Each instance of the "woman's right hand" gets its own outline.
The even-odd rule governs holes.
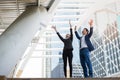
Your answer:
[[[56,26],[53,26],[50,28],[53,28],[57,33]]]

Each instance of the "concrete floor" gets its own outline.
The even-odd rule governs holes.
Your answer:
[[[113,77],[109,78],[7,78],[4,76],[0,76],[0,80],[120,80],[120,77],[116,77],[112,78]]]

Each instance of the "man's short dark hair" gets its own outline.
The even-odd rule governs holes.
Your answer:
[[[90,31],[86,28],[83,28],[87,31],[87,35],[89,32]]]

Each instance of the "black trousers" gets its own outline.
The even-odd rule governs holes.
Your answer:
[[[66,74],[67,70],[67,57],[68,59],[70,72],[70,77],[72,77],[72,61],[73,55],[72,50],[65,50],[64,52],[63,50],[63,54],[62,58],[63,56],[64,69],[64,76],[67,77],[67,72]]]

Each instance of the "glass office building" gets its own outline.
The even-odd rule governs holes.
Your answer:
[[[94,13],[94,17],[96,25],[95,27],[97,27],[94,31],[93,38],[92,36],[92,41],[95,47],[95,50],[92,52],[91,57],[92,62],[93,66],[94,72],[95,77],[103,77],[103,76],[107,77],[111,76],[111,77],[118,73],[119,73],[120,69],[120,55],[119,57],[120,51],[120,36],[119,31],[120,33],[119,24],[119,14],[118,14],[120,10],[120,6],[118,5],[120,2],[114,2],[116,3],[112,3],[108,5],[105,5],[107,6],[99,11],[96,11],[96,13]]]

